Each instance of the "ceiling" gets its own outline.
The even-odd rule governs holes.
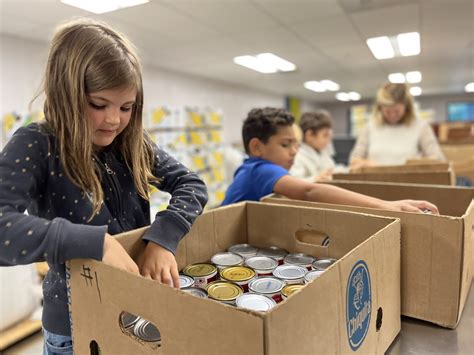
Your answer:
[[[175,71],[283,95],[292,95],[316,102],[335,102],[334,93],[315,93],[303,88],[304,81],[330,79],[340,84],[342,91],[357,91],[365,98],[371,98],[380,84],[386,81],[388,73],[418,70],[422,72],[423,80],[420,85],[424,95],[454,93],[462,93],[466,84],[474,80],[474,0],[152,0],[147,4],[93,17],[106,21],[129,36],[138,48],[143,63]],[[41,41],[49,41],[56,24],[75,16],[91,16],[92,14],[61,3],[57,0],[0,0],[0,33]],[[417,56],[378,60],[373,57],[365,42],[366,38],[418,31],[421,37],[421,54]],[[235,56],[271,52],[298,65],[297,71],[289,73],[261,74],[234,64],[232,60]]]

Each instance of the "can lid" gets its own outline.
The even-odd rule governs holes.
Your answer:
[[[242,266],[230,266],[232,267],[225,268],[220,271],[220,275],[223,279],[234,282],[240,282],[249,280],[255,277],[256,274],[255,271],[248,267]]]
[[[149,342],[157,342],[161,341],[161,335],[158,329],[149,321],[144,319],[140,319],[135,325],[133,331],[135,335],[144,341]]]
[[[312,267],[317,270],[326,270],[326,269],[337,261],[337,259],[328,258],[326,259],[322,259],[316,260],[312,263]]]
[[[179,276],[180,288],[184,288],[191,287],[194,285],[194,280],[192,277],[185,275],[180,274]]]
[[[297,265],[311,265],[315,259],[315,258],[309,255],[301,253],[290,253],[292,254],[288,254],[284,259],[284,262],[288,264]]]
[[[241,255],[247,255],[251,254],[255,255],[257,253],[258,249],[258,248],[249,244],[236,244],[238,245],[234,245],[228,248],[228,251],[234,253]]]
[[[268,311],[276,305],[276,302],[272,299],[262,295],[254,294],[244,294],[240,296],[236,299],[236,306],[240,308],[248,309],[256,311]]]
[[[289,253],[286,250],[275,246],[271,246],[268,248],[259,249],[258,254],[259,255],[264,256],[271,257],[277,260],[281,260]]]
[[[183,291],[197,297],[202,298],[207,298],[207,291],[198,287],[188,287],[181,290]]]
[[[255,256],[247,259],[246,259],[245,263],[248,267],[259,270],[273,270],[277,265],[278,267],[278,261],[270,257],[264,256]]]
[[[187,275],[187,276],[196,277],[201,277],[211,275],[217,271],[216,267],[214,265],[206,263],[198,263],[196,264],[192,264],[187,266],[183,269],[183,273]]]
[[[306,282],[310,282],[315,279],[319,277],[324,271],[325,270],[311,270],[313,271],[309,271],[304,277],[304,278]]]
[[[280,265],[273,271],[273,275],[278,278],[283,279],[296,279],[303,278],[306,273],[307,273],[307,269],[303,267],[295,265]]]
[[[285,295],[283,296],[288,297],[297,291],[304,287],[305,286],[300,284],[297,284],[293,285],[289,285],[285,286],[282,290],[282,295]]]
[[[285,285],[285,282],[277,278],[273,277],[259,277],[249,282],[249,290],[256,293],[269,294],[280,292]]]
[[[120,316],[121,323],[124,329],[129,329],[133,327],[136,322],[140,319],[140,317],[129,313],[127,312],[122,312]]]
[[[236,299],[239,295],[243,294],[243,289],[239,286],[235,284],[229,282],[223,281],[215,281],[210,283],[207,287],[207,291],[210,298],[221,301],[231,301]]]
[[[229,252],[222,252],[224,253],[219,253],[214,255],[211,259],[211,262],[216,265],[223,266],[230,266],[242,264],[243,260],[243,257],[237,254]]]

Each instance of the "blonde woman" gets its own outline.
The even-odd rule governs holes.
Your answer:
[[[85,19],[67,23],[57,29],[51,44],[44,80],[45,101],[44,106],[45,122],[20,128],[8,143],[0,155],[0,265],[26,264],[46,260],[50,268],[43,285],[44,298],[43,321],[45,343],[44,354],[73,354],[67,300],[65,261],[77,258],[90,258],[179,288],[179,277],[174,253],[180,240],[189,230],[196,217],[201,213],[207,200],[206,188],[201,179],[158,147],[146,136],[142,126],[143,91],[141,69],[136,53],[128,40],[105,24]],[[150,224],[149,199],[149,183],[172,195],[169,207],[158,214],[143,238],[148,244],[138,266],[111,235],[145,226]],[[23,213],[28,208],[29,216]]]
[[[373,165],[396,165],[403,164],[409,159],[424,157],[441,160],[445,159],[432,129],[429,124],[417,118],[413,100],[407,85],[387,83],[381,87],[377,93],[372,119],[361,133],[350,156],[350,165],[354,168]]]

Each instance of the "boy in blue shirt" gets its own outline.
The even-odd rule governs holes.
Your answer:
[[[249,156],[237,170],[234,176],[234,180],[228,189],[222,205],[226,205],[242,201],[258,201],[264,196],[273,192],[284,196],[293,199],[376,208],[399,211],[420,212],[424,209],[428,209],[433,213],[437,214],[438,210],[436,206],[426,201],[407,200],[387,201],[346,190],[332,185],[312,183],[289,175],[288,171],[293,164],[295,156],[298,150],[298,143],[293,129],[294,117],[285,110],[267,107],[267,108],[251,110],[243,124],[242,132],[243,142],[246,152]]]

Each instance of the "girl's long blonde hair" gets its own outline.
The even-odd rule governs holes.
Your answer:
[[[409,91],[409,87],[405,84],[397,83],[386,83],[378,90],[373,110],[373,117],[376,123],[381,125],[385,123],[385,121],[381,111],[382,106],[393,105],[399,103],[405,105],[405,113],[399,123],[408,125],[416,119],[415,107],[413,98]]]
[[[44,90],[45,96],[44,111],[47,125],[57,139],[60,161],[66,174],[83,192],[92,195],[93,215],[100,210],[104,196],[100,181],[100,173],[93,158],[92,132],[86,115],[87,95],[102,90],[129,87],[136,89],[137,93],[129,124],[113,143],[123,156],[132,174],[135,185],[140,196],[149,200],[148,182],[159,181],[152,173],[151,168],[154,162],[153,148],[150,140],[143,131],[142,121],[143,101],[143,88],[140,63],[132,44],[122,35],[104,23],[88,19],[79,19],[68,22],[57,29],[53,38],[49,54],[44,81]]]

